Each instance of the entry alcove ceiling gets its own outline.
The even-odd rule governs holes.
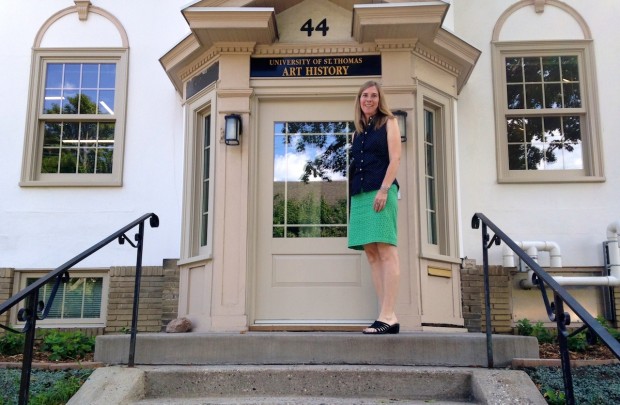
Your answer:
[[[467,80],[480,54],[478,50],[441,27],[450,4],[440,0],[389,1],[371,0],[328,0],[353,13],[351,40],[360,43],[380,43],[404,41],[417,44],[415,49],[418,53],[456,75],[459,92]],[[205,54],[210,54],[215,44],[241,44],[246,50],[248,45],[270,45],[278,42],[278,31],[276,15],[306,0],[204,0],[193,3],[181,11],[192,33],[159,60],[179,93],[183,94],[183,82],[205,63]]]

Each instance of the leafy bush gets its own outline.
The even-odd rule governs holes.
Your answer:
[[[25,338],[23,334],[6,331],[0,338],[0,353],[4,355],[14,355],[22,353],[24,348],[24,344]]]
[[[517,321],[516,325],[517,333],[518,335],[533,336],[537,338],[540,343],[554,343],[556,340],[556,334],[555,329],[549,329],[544,326],[543,322],[537,322],[534,326],[526,317]],[[588,345],[587,336],[585,331],[584,331],[568,338],[568,342],[569,350],[574,351],[581,352],[585,351]],[[617,340],[620,341],[620,331],[614,329],[604,317],[600,316],[595,319]]]
[[[551,332],[550,329],[546,328],[543,323],[539,321],[533,327],[531,336],[536,337],[540,343],[554,343],[555,339],[554,333]]]
[[[616,340],[620,341],[620,331],[617,330],[613,328],[605,318],[601,316],[600,316],[596,318],[596,319]]]
[[[526,318],[517,321],[517,331],[518,335],[527,336],[532,336],[533,328],[533,326],[530,321]]]
[[[86,336],[85,334],[79,331],[71,332],[61,332],[52,330],[44,335],[40,349],[41,351],[50,352],[50,359],[55,361],[59,360],[76,359],[85,357],[85,355],[94,351],[95,343],[95,338]]]
[[[569,351],[578,352],[585,352],[589,344],[588,343],[585,330],[581,332],[567,338],[567,343]]]

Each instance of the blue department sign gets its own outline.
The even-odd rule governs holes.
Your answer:
[[[285,78],[296,77],[341,77],[364,76],[381,76],[381,59],[380,55],[363,55],[359,56],[330,56],[296,57],[251,58],[250,67],[250,77],[281,77]]]

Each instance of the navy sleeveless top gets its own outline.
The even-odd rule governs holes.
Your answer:
[[[379,190],[382,185],[389,163],[389,153],[387,137],[387,124],[375,130],[374,124],[371,120],[362,133],[355,133],[350,153],[349,179],[350,195],[354,195],[364,192]],[[398,185],[396,178],[392,184]]]

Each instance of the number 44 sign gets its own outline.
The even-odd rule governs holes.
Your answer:
[[[313,32],[315,31],[322,32],[322,36],[326,36],[329,29],[328,25],[327,24],[326,18],[323,19],[323,20],[319,22],[316,26],[313,26],[313,24],[312,19],[309,19],[301,26],[300,31],[304,31],[307,32],[308,37],[312,36]]]

